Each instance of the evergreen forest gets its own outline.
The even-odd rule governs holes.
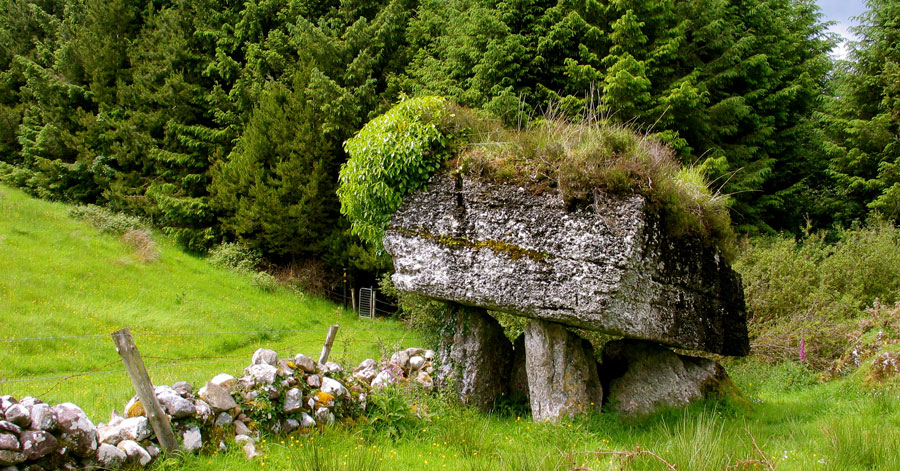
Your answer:
[[[202,253],[224,241],[241,243],[277,265],[312,261],[328,272],[370,273],[386,266],[383,253],[353,235],[337,201],[338,173],[347,159],[344,143],[369,122],[406,96],[439,95],[515,127],[553,112],[574,117],[586,109],[671,145],[680,161],[701,171],[718,194],[729,195],[731,219],[739,233],[755,235],[850,227],[875,215],[894,223],[900,215],[900,1],[870,0],[847,61],[829,55],[837,43],[814,2],[807,0],[375,0],[371,1],[245,0],[1,0],[0,13],[0,181],[47,199],[98,205],[147,219],[191,251]]]

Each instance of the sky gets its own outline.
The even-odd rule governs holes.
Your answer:
[[[821,9],[824,17],[823,21],[832,21],[837,22],[829,28],[829,31],[836,33],[849,40],[854,40],[856,39],[850,31],[850,27],[860,23],[852,18],[862,14],[866,8],[864,0],[816,0]],[[839,58],[846,58],[847,52],[846,43],[844,42],[833,51],[833,55]]]

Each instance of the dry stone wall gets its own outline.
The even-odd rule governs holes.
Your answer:
[[[351,423],[366,412],[369,397],[388,385],[399,382],[414,382],[429,390],[433,388],[431,374],[435,372],[435,351],[411,348],[396,353],[387,361],[366,360],[349,372],[336,362],[318,364],[303,354],[281,359],[274,350],[258,349],[240,377],[220,373],[197,389],[185,382],[155,387],[155,394],[170,422],[183,450],[190,453],[216,450],[233,444],[242,448],[249,460],[258,455],[256,443],[262,433],[307,432],[339,422]],[[125,405],[122,413],[113,411],[108,422],[95,425],[80,407],[69,402],[51,406],[34,397],[17,398],[0,395],[0,471],[35,471],[93,469],[113,470],[123,467],[145,467],[159,455],[160,447],[140,400],[135,396]]]

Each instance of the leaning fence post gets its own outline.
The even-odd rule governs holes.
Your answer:
[[[326,338],[324,346],[319,359],[319,364],[323,364],[326,362],[332,348],[333,342],[337,332],[339,325],[335,324],[330,326]]]
[[[155,395],[154,389],[129,329],[125,328],[112,334],[116,349],[122,359],[142,406],[163,450],[168,451],[175,451],[178,446],[173,430]]]

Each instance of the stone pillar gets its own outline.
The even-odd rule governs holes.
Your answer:
[[[441,386],[454,385],[461,402],[487,410],[492,408],[497,397],[501,394],[508,383],[510,363],[513,357],[512,344],[505,336],[501,325],[482,308],[464,306],[450,302],[453,334],[445,337],[441,347],[441,365],[438,371],[438,381]]]
[[[597,363],[593,355],[593,349],[589,342],[566,330],[565,325],[539,320],[532,320],[525,329],[525,341],[527,374],[533,420],[538,421],[548,420],[554,422],[565,416],[572,416],[585,412],[591,408],[600,409],[602,402],[603,390],[597,373]]]
[[[609,405],[625,415],[643,415],[652,413],[664,408],[681,407],[695,400],[711,396],[721,396],[733,387],[725,371],[717,362],[708,359],[678,355],[668,348],[648,341],[626,339],[608,343],[603,351],[602,380],[607,392]]]

